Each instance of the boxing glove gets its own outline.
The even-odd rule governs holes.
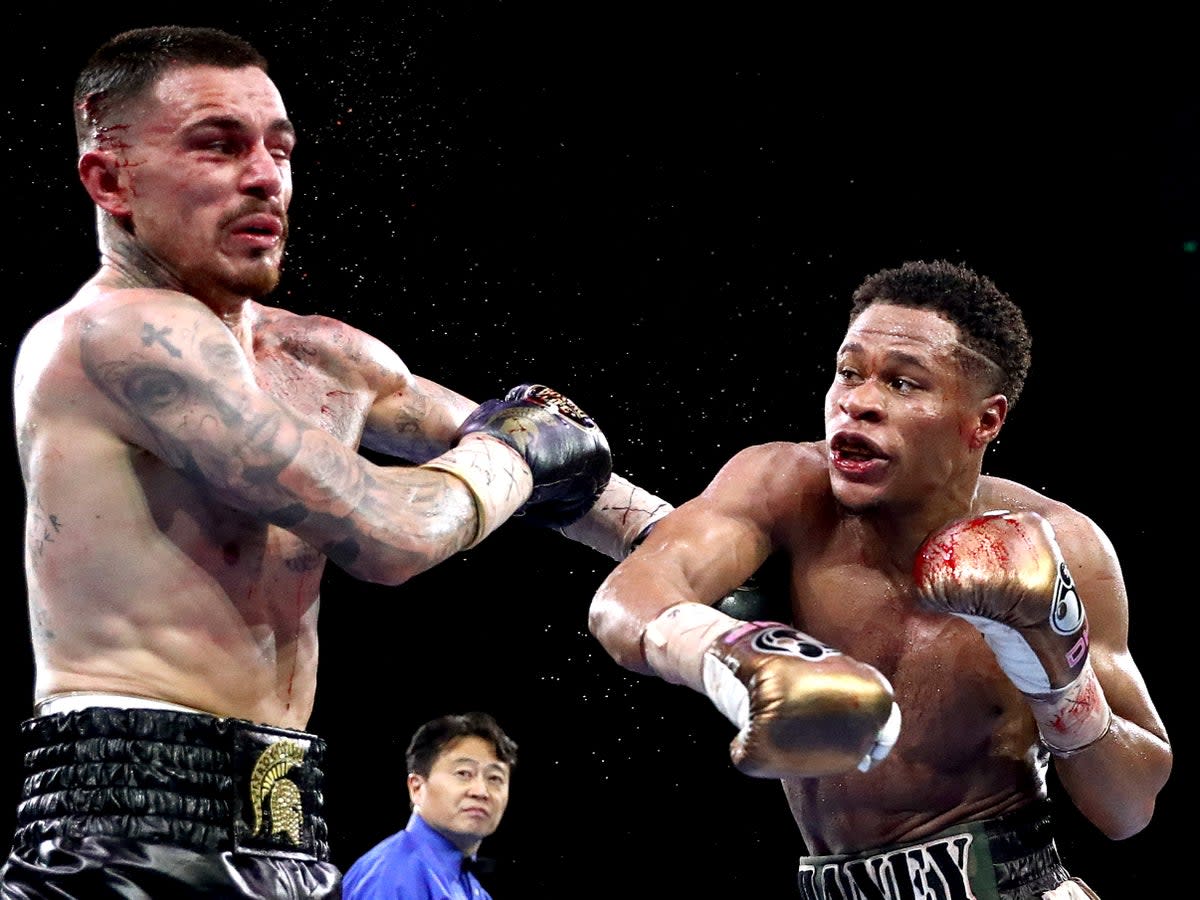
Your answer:
[[[647,626],[643,639],[647,663],[662,678],[701,690],[739,730],[729,746],[734,766],[747,775],[772,778],[824,776],[856,769],[866,771],[888,755],[898,738],[901,719],[890,683],[879,671],[779,622],[740,622],[703,604],[685,603],[669,608]]]
[[[530,524],[557,527],[569,525],[585,515],[603,491],[612,474],[612,456],[606,437],[591,418],[565,396],[547,386],[527,384],[512,388],[503,399],[485,401],[470,413],[458,430],[457,441],[469,435],[483,435],[503,442],[520,454],[528,465],[533,479],[532,493],[516,514]]]
[[[1046,518],[1033,511],[995,511],[955,521],[929,535],[916,553],[913,574],[921,604],[928,610],[953,614],[973,624],[988,643],[1007,676],[1027,698],[1048,749],[1063,757],[1088,747],[1107,733],[1112,714],[1090,663],[1088,618],[1053,530]]]

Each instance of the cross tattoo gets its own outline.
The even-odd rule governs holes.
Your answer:
[[[161,344],[171,357],[181,357],[181,351],[166,340],[166,336],[171,332],[171,327],[165,327],[161,329],[157,329],[148,323],[143,325],[142,338],[143,346],[148,347],[155,343]]]

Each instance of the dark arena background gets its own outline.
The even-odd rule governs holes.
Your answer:
[[[0,264],[8,297],[0,342],[9,370],[21,335],[43,313],[66,300],[97,265],[92,207],[76,178],[70,111],[72,80],[92,49],[119,29],[168,22],[219,26],[246,36],[266,54],[299,133],[287,271],[274,303],[343,318],[392,344],[411,369],[481,401],[530,380],[567,392],[606,429],[619,472],[676,504],[698,492],[735,450],[761,441],[820,437],[823,399],[852,289],[865,275],[914,257],[965,262],[993,279],[1027,310],[1035,358],[1026,393],[985,463],[985,472],[1017,479],[1068,502],[1099,521],[1119,552],[1130,597],[1130,646],[1176,745],[1176,769],[1145,832],[1114,844],[1079,817],[1052,781],[1063,823],[1059,844],[1069,866],[1108,900],[1139,897],[1182,862],[1192,758],[1183,734],[1194,678],[1191,570],[1195,472],[1192,458],[1197,284],[1197,98],[1179,21],[1031,19],[945,20],[910,14],[764,12],[744,3],[701,14],[687,4],[563,3],[262,3],[16,7],[5,21],[3,177],[10,232]],[[327,801],[335,861],[344,866],[407,819],[403,748],[416,725],[445,711],[491,710],[521,746],[508,815],[483,848],[500,866],[485,882],[496,898],[793,897],[795,860],[804,850],[777,783],[740,776],[726,755],[732,728],[703,696],[619,669],[586,631],[586,610],[611,561],[552,533],[509,524],[483,545],[395,589],[359,583],[330,567],[323,590],[321,676],[311,729],[329,739]],[[32,674],[22,576],[22,488],[11,437],[6,448],[8,590],[3,610],[6,835],[19,788],[16,725],[30,713]]]

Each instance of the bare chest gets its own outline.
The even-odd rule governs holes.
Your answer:
[[[1015,691],[996,663],[993,654],[974,627],[955,616],[925,612],[917,607],[912,586],[901,576],[885,574],[864,566],[838,565],[794,573],[792,602],[797,627],[850,655],[879,669],[891,682],[909,726],[920,729],[952,759],[955,746],[965,750],[995,732],[997,725],[1014,703]]]

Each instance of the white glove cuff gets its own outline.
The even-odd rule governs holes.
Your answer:
[[[502,441],[488,437],[468,435],[455,447],[422,465],[421,468],[444,472],[455,477],[466,486],[474,502],[476,514],[476,531],[464,550],[473,548],[509,518],[531,495],[533,484],[532,473],[522,456]]]
[[[877,734],[875,743],[859,763],[857,767],[861,772],[867,772],[876,764],[888,756],[898,739],[900,734],[902,718],[900,708],[897,703],[893,702],[891,711],[887,721]]]
[[[746,728],[750,721],[749,692],[745,684],[716,656],[706,653],[703,658],[702,669],[703,690],[717,708],[734,725],[740,730]]]
[[[1044,698],[1031,697],[1027,698],[1038,725],[1043,743],[1053,755],[1063,758],[1073,755],[1091,746],[1106,736],[1111,728],[1112,712],[1089,658],[1085,662],[1078,678],[1066,687]]]
[[[699,692],[707,694],[703,670],[706,650],[716,638],[738,625],[739,621],[707,605],[693,602],[683,602],[667,608],[644,628],[642,642],[646,662],[657,675],[670,683],[685,684]]]
[[[634,485],[619,475],[613,474],[604,490],[589,512],[576,522],[559,529],[560,533],[570,539],[583,544],[617,561],[621,561],[632,552],[634,542],[653,524],[673,510],[670,504]]]

